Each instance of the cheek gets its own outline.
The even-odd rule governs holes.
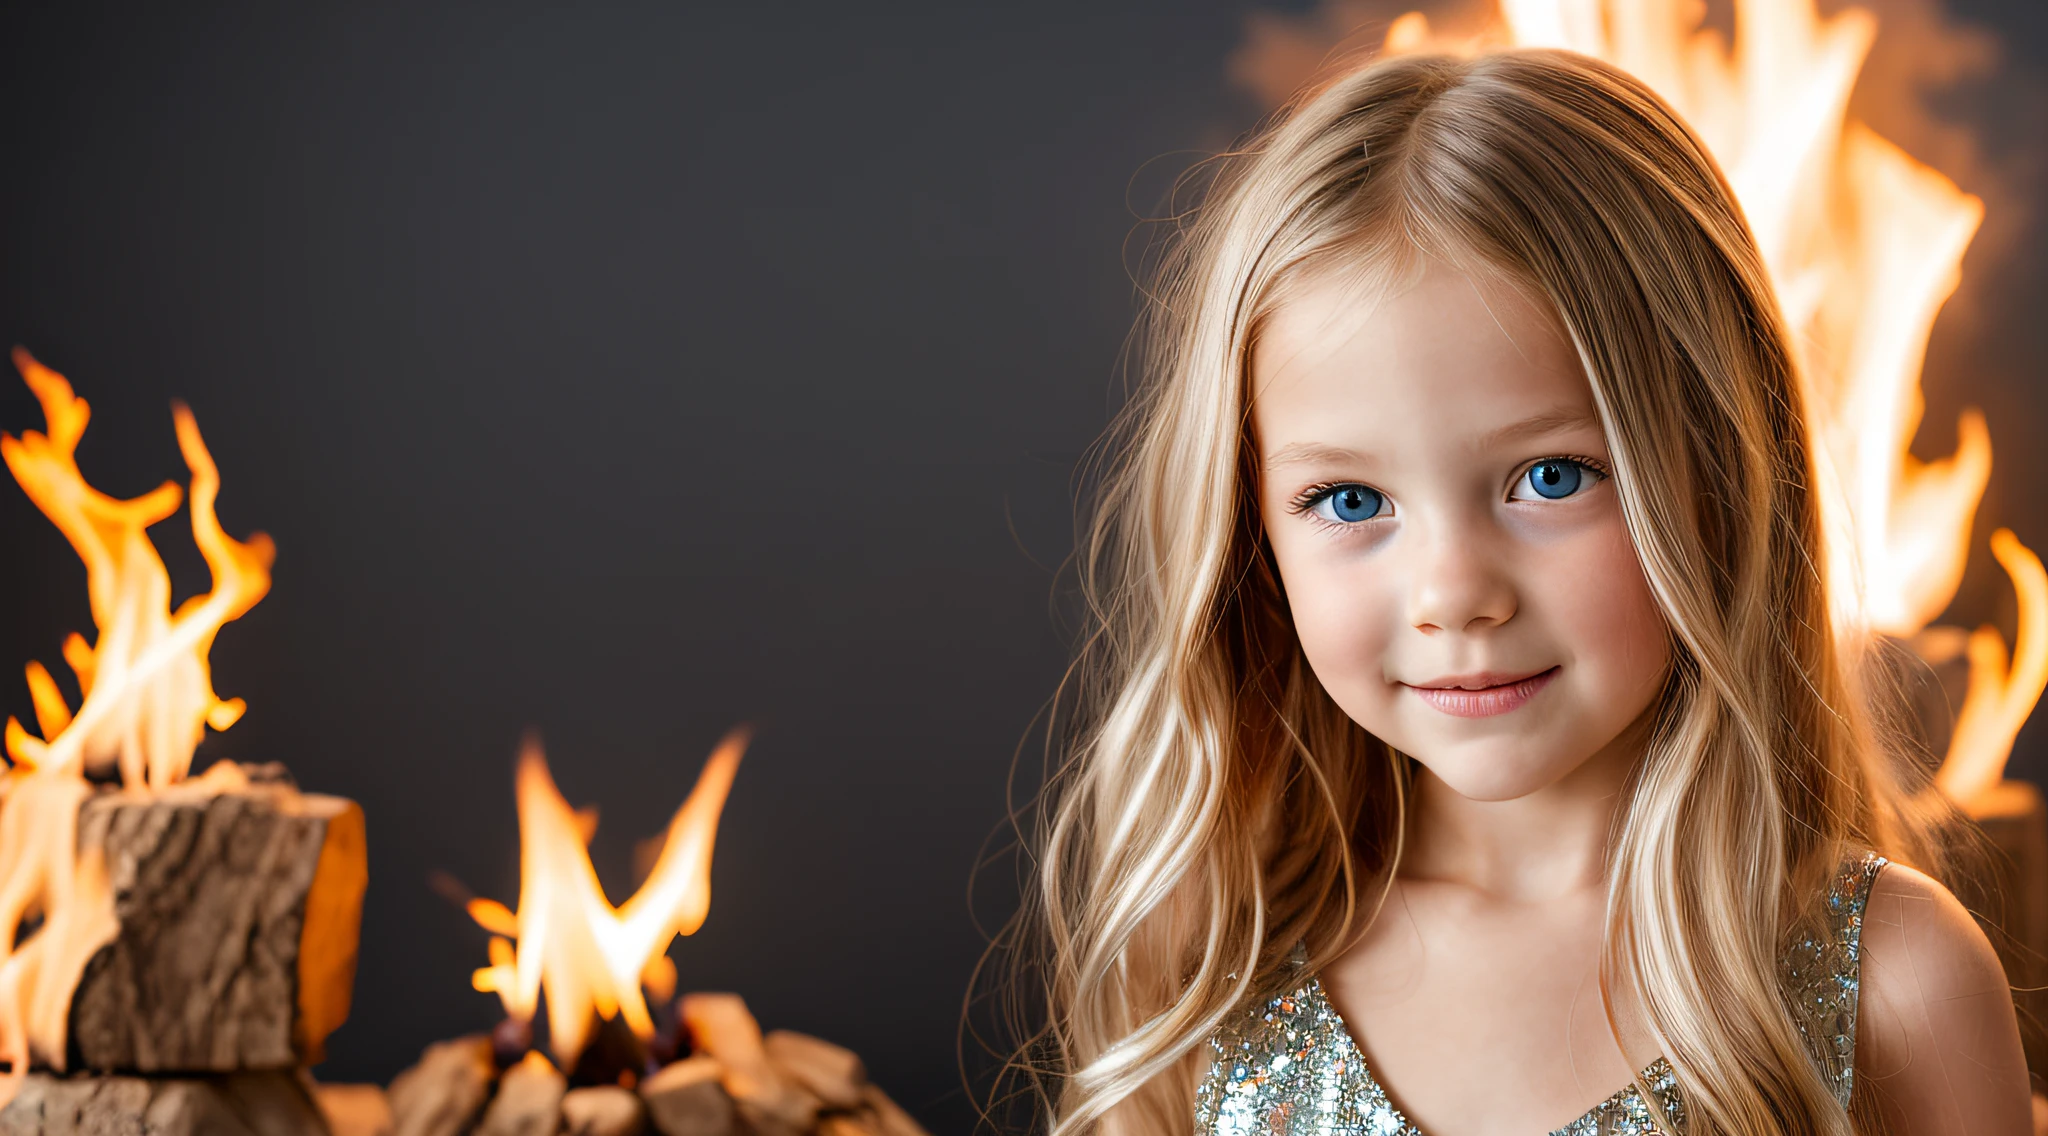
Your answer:
[[[1568,554],[1540,579],[1528,579],[1525,592],[1551,634],[1561,641],[1584,679],[1599,686],[1598,696],[1614,700],[1614,714],[1632,721],[1659,689],[1670,658],[1670,644],[1665,622],[1619,515],[1574,541]]]
[[[1662,671],[1671,651],[1663,617],[1625,527],[1618,519],[1586,534],[1547,586],[1531,580],[1530,594],[1540,596],[1550,624],[1564,628],[1588,662],[1616,671]]]
[[[1388,565],[1365,556],[1333,554],[1325,543],[1296,536],[1292,548],[1286,538],[1272,541],[1296,632],[1306,659],[1322,685],[1361,724],[1372,730],[1370,708],[1375,698],[1390,698],[1394,692],[1385,681],[1385,661],[1399,630],[1397,586]]]
[[[1392,639],[1382,603],[1368,572],[1330,578],[1311,572],[1287,580],[1288,593],[1293,607],[1297,634],[1308,662],[1324,686],[1336,695],[1369,691],[1372,687],[1384,685],[1384,660]]]

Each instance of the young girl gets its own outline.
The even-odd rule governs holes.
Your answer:
[[[1831,630],[1809,445],[1787,332],[1739,208],[1699,140],[1639,81],[1562,52],[1380,61],[1307,97],[1222,168],[1155,293],[1149,369],[1106,485],[1085,578],[1099,623],[1081,667],[1082,728],[1049,817],[1041,878],[1062,1086],[1054,1133],[1703,1134],[2031,1132],[2028,1081],[2006,979],[1983,934],[1946,889],[1907,863],[1938,869],[1925,796],[1908,797],[1852,637]]]

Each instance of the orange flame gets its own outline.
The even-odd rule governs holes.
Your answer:
[[[63,647],[85,698],[75,716],[46,668],[32,661],[26,673],[41,737],[8,718],[4,744],[13,764],[0,781],[0,1045],[11,1074],[0,1086],[0,1106],[12,1098],[34,1057],[63,1069],[70,997],[87,961],[117,931],[106,869],[97,850],[77,851],[77,812],[91,789],[83,773],[117,763],[130,791],[164,789],[184,779],[206,724],[226,730],[245,709],[239,700],[221,701],[212,688],[207,656],[218,629],[253,606],[267,591],[274,546],[260,533],[243,544],[225,536],[214,511],[220,476],[189,411],[177,404],[173,422],[190,473],[193,535],[214,576],[213,590],[170,611],[170,577],[145,530],[175,513],[182,492],[172,482],[127,502],[109,497],[87,485],[74,460],[90,411],[64,378],[17,349],[13,360],[43,406],[49,432],[0,437],[0,455],[30,498],[61,530],[86,564],[96,645],[73,633]],[[24,935],[23,922],[40,913],[42,924]]]
[[[1995,628],[1980,627],[1968,638],[1969,686],[1956,723],[1948,758],[1937,774],[1936,785],[1954,801],[1986,802],[1999,783],[2016,735],[2048,685],[2048,652],[2025,652],[2026,645],[2048,642],[2048,577],[2038,556],[2025,548],[2009,530],[1999,529],[1991,537],[1991,550],[2015,583],[2018,594],[2018,641],[2024,653],[2009,663],[2005,643]]]
[[[75,854],[78,811],[91,789],[77,772],[34,769],[11,771],[4,780],[5,798],[0,804],[0,1059],[9,1062],[9,1072],[0,1085],[0,1108],[15,1096],[34,1057],[62,1071],[65,1063],[70,997],[89,959],[117,932],[112,893],[102,857],[96,849]],[[34,912],[42,912],[42,926],[23,936],[22,922]]]
[[[1913,636],[1944,611],[1957,593],[1969,550],[1969,533],[1992,467],[1988,428],[1975,407],[1961,413],[1955,454],[1923,463],[1908,450],[1924,411],[1919,381],[1935,316],[1959,283],[1961,259],[1983,216],[1982,203],[1846,114],[1849,97],[1878,27],[1870,13],[1852,6],[1823,20],[1810,0],[1737,0],[1733,50],[1702,25],[1706,5],[1687,0],[1500,0],[1499,21],[1477,39],[1449,40],[1434,34],[1422,13],[1409,13],[1393,23],[1384,46],[1389,52],[1470,51],[1493,45],[1559,47],[1601,58],[1648,82],[1695,127],[1726,171],[1765,256],[1801,357],[1827,537],[1831,600],[1842,632]],[[1970,689],[1936,784],[1967,808],[1999,781],[2015,735],[2041,694],[2048,669],[2048,573],[2009,532],[1992,545],[2020,595],[2022,615],[2009,671],[1998,632],[1981,628],[1970,640]]]
[[[105,496],[85,482],[74,456],[90,410],[64,378],[17,349],[14,361],[43,406],[50,432],[0,437],[0,456],[36,505],[57,525],[87,565],[91,615],[101,634],[93,646],[74,633],[62,650],[86,697],[75,718],[45,668],[32,662],[26,672],[42,736],[36,738],[10,716],[6,726],[6,750],[17,766],[69,770],[102,768],[118,760],[125,785],[163,787],[183,779],[207,724],[225,731],[246,709],[241,700],[221,700],[212,689],[208,653],[219,627],[245,613],[268,592],[275,546],[261,533],[239,543],[225,534],[214,511],[220,477],[189,410],[179,403],[172,410],[179,445],[190,472],[192,534],[213,575],[214,589],[169,611],[171,588],[168,572],[145,531],[173,514],[180,503],[180,487],[169,481],[141,497],[125,501]]]
[[[531,1023],[542,991],[547,998],[551,1048],[564,1069],[573,1065],[585,1044],[593,1017],[619,1017],[643,1041],[653,1036],[654,1028],[642,986],[660,1001],[674,995],[675,971],[665,952],[675,936],[694,934],[709,913],[711,857],[719,818],[750,734],[744,727],[729,733],[707,762],[691,794],[675,814],[651,872],[631,898],[616,908],[607,900],[586,850],[596,829],[595,812],[572,810],[555,787],[537,739],[528,738],[517,769],[516,789],[521,839],[521,883],[517,913],[488,898],[470,901],[469,914],[494,936],[489,945],[490,965],[474,972],[475,989],[498,994],[509,1017]]]

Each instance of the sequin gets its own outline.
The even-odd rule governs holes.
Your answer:
[[[1197,1091],[1195,1114],[1197,1136],[1426,1136],[1400,1113],[1373,1076],[1318,979],[1312,977],[1303,985],[1252,1008],[1239,1026],[1223,1028],[1210,1039],[1213,1060]],[[1852,1089],[1862,919],[1871,883],[1887,861],[1871,853],[1848,862],[1829,887],[1824,932],[1798,937],[1781,958],[1781,981],[1795,1020],[1821,1070],[1846,1108]],[[1681,1136],[1685,1125],[1685,1098],[1673,1067],[1660,1057],[1626,1086],[1550,1136]]]

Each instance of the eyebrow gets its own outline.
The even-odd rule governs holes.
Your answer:
[[[1566,406],[1548,410],[1494,429],[1480,439],[1479,448],[1487,449],[1521,440],[1598,424],[1597,416],[1586,407]],[[1295,442],[1280,448],[1264,460],[1263,465],[1268,470],[1287,465],[1326,462],[1371,462],[1371,455],[1356,450],[1317,442]]]
[[[1264,467],[1270,470],[1283,465],[1323,462],[1364,462],[1370,460],[1368,455],[1356,450],[1319,443],[1305,442],[1295,442],[1282,447],[1264,461]]]
[[[1560,406],[1497,428],[1481,438],[1480,447],[1486,448],[1566,430],[1598,425],[1597,416],[1588,408],[1581,406]]]

